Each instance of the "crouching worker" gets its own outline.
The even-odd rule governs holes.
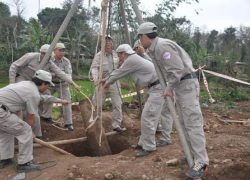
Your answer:
[[[40,94],[48,89],[49,85],[54,85],[51,81],[52,77],[50,73],[46,71],[42,70],[38,70],[35,74],[31,81],[23,81],[15,84],[11,84],[1,89],[0,90],[0,169],[4,168],[9,165],[13,164],[14,152],[14,138],[18,139],[19,149],[17,164],[17,170],[20,172],[27,172],[37,170],[39,169],[39,166],[33,162],[33,139],[34,135],[32,132],[32,127],[35,120],[35,116],[38,116],[38,107],[41,99]],[[27,123],[17,116],[22,111],[27,111]],[[67,105],[67,101],[56,98],[53,100]],[[51,100],[53,98],[46,98]]]

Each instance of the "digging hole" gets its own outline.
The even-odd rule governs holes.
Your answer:
[[[70,144],[62,145],[58,145],[58,147],[63,149],[78,157],[89,156],[94,157],[94,156],[89,147],[88,141],[82,141],[84,142],[79,142]],[[112,152],[112,154],[117,154],[130,147],[127,137],[117,134],[113,135],[111,135],[107,137],[109,142],[110,147]]]

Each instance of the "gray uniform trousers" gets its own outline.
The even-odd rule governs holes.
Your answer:
[[[30,125],[29,125],[21,119],[16,115],[0,108],[0,160],[8,159],[14,157],[14,138],[17,138],[19,147],[18,162],[18,164],[23,164],[28,162],[32,160],[33,158],[33,143],[32,130]]]
[[[121,126],[122,118],[122,102],[120,92],[119,86],[118,85],[116,81],[115,83],[110,85],[108,92],[104,93],[103,95],[103,99],[102,104],[106,103],[105,102],[106,97],[109,96],[111,98],[112,108],[112,127],[113,129]],[[97,88],[96,86],[95,92],[93,98],[93,103],[96,107],[96,96]]]
[[[163,97],[162,96],[162,89],[160,84],[159,84],[150,88],[148,91],[149,96],[144,106],[141,118],[141,135],[139,140],[138,145],[142,146],[144,150],[151,151],[157,150],[156,149],[155,135],[157,127],[157,126],[159,122],[161,115],[162,108],[165,101]]]
[[[207,164],[209,163],[209,161],[206,149],[206,143],[205,136],[203,128],[203,118],[200,106],[199,99],[199,94],[200,90],[199,83],[197,79],[188,79],[180,81],[179,85],[174,89],[176,96],[177,107],[178,105],[179,107],[179,111],[181,123],[183,124],[185,136],[189,144],[191,152],[196,162]]]
[[[171,136],[172,129],[173,123],[173,119],[171,115],[170,111],[167,104],[167,101],[165,101],[163,105],[163,106],[161,114],[161,122],[162,130],[161,134],[162,136],[160,138],[161,140],[166,141],[170,143],[172,143]]]
[[[72,110],[71,97],[69,89],[69,85],[65,83],[62,83],[60,86],[60,82],[59,84],[55,84],[55,86],[53,87],[49,87],[51,88],[44,93],[45,94],[50,95],[55,93],[56,92],[57,92],[59,97],[68,101],[70,103],[68,104],[63,106],[63,112],[64,124],[73,124],[72,117]],[[46,117],[48,118],[52,116],[52,108],[53,104],[51,103],[42,103],[40,108],[41,112],[40,111],[41,116]]]

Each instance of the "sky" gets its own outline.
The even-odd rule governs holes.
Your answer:
[[[191,4],[183,4],[178,7],[175,13],[175,17],[181,17],[186,16],[186,18],[190,20],[195,27],[199,27],[203,31],[209,31],[215,29],[222,32],[226,28],[231,26],[235,27],[239,27],[241,25],[246,26],[250,26],[250,0],[199,0],[199,3],[194,2],[190,5]],[[37,18],[38,8],[38,4],[39,0],[20,0],[23,2],[24,12],[23,14],[26,20],[32,17]],[[156,8],[156,4],[158,4],[163,0],[141,0],[141,4],[138,8],[145,10],[153,15]],[[52,7],[50,8],[59,7],[60,9],[62,2],[65,0],[40,0],[40,9],[44,9],[46,7]],[[0,0],[1,1],[9,5],[11,9],[11,14],[16,14],[15,9],[12,5],[13,5],[13,0]],[[92,5],[99,7],[101,0],[95,0],[97,1],[92,1]],[[85,0],[83,1],[87,8],[88,1]]]

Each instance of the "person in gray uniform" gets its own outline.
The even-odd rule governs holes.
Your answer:
[[[38,108],[40,101],[55,102],[65,104],[69,103],[65,100],[60,99],[50,96],[43,96],[41,97],[40,93],[46,91],[50,84],[53,85],[52,81],[52,77],[50,73],[42,70],[38,70],[35,74],[31,81],[23,81],[18,83],[12,84],[0,89],[0,169],[7,167],[9,165],[13,164],[14,152],[14,138],[18,139],[19,148],[17,162],[17,170],[26,172],[39,169],[38,165],[34,164],[33,159],[33,138],[32,127],[34,124],[36,119],[35,116],[38,116]],[[26,110],[27,114],[27,118],[25,122],[18,116],[19,112],[25,110]]]
[[[166,88],[163,95],[172,97],[174,91],[176,98],[176,102],[179,107],[180,111],[180,119],[183,126],[185,136],[187,140],[192,154],[194,159],[194,164],[187,173],[187,176],[194,178],[198,178],[202,176],[206,168],[209,163],[209,161],[206,149],[206,140],[203,128],[203,118],[200,106],[199,99],[199,83],[193,67],[191,59],[185,50],[176,43],[168,39],[158,37],[157,32],[157,27],[154,23],[150,22],[145,22],[140,25],[138,29],[138,37],[140,41],[144,48],[148,50],[149,56],[154,60],[156,64],[163,76],[164,80],[166,82]]]
[[[119,81],[118,81],[113,84],[104,92],[103,97],[102,105],[103,105],[107,96],[110,96],[112,105],[112,128],[114,131],[121,132],[125,131],[126,129],[121,126],[122,120],[122,102],[120,92],[120,85]],[[102,64],[103,71],[102,78],[104,78],[108,77],[111,72],[118,68],[119,61],[116,53],[113,49],[113,41],[111,37],[110,36],[106,36],[105,51],[105,55]],[[90,69],[93,79],[94,85],[97,86],[98,84],[98,78],[100,77],[99,73],[101,56],[101,52],[98,52],[95,56],[92,62],[91,68]],[[94,94],[93,99],[93,101],[96,106],[96,100],[97,96],[96,91],[97,93],[97,87]]]
[[[163,106],[159,123],[156,131],[161,133],[160,139],[156,141],[156,147],[162,147],[172,144],[171,135],[173,123],[173,119],[171,116],[170,111],[167,105],[167,104],[166,100]],[[139,40],[137,40],[134,44],[133,50],[140,56],[147,60],[152,61],[152,60],[148,54],[146,52],[144,48],[141,44]]]
[[[9,79],[10,83],[20,82],[21,81],[27,80],[31,80],[35,72],[38,68],[50,45],[46,44],[44,44],[40,49],[40,53],[37,52],[27,53],[19,59],[13,62],[10,67],[9,72]],[[54,64],[52,60],[50,60],[44,65],[43,70],[45,70],[60,78],[61,80],[73,85],[78,91],[80,88],[71,78],[56,65]],[[51,122],[52,122],[50,105],[46,103],[44,103],[40,105],[39,110],[40,118],[45,121],[50,123]],[[42,132],[40,126],[39,128],[37,123],[37,130],[35,133],[38,137],[42,136]],[[48,90],[43,93],[50,95],[50,91]]]
[[[64,55],[65,49],[65,45],[62,43],[57,43],[54,49],[54,53],[53,62],[71,79],[72,79],[72,69],[70,60],[65,57]],[[69,83],[65,81],[61,80],[61,78],[55,75],[54,75],[52,79],[52,82],[56,85],[52,87],[50,87],[51,94],[53,94],[56,92],[57,92],[60,98],[68,100],[70,103],[71,101],[71,97],[69,89]],[[64,123],[64,127],[71,131],[73,131],[72,111],[72,107],[71,103],[67,104],[69,105],[63,106],[63,113]],[[50,104],[48,108],[48,112],[49,110],[51,115],[52,111],[52,104]]]
[[[129,74],[136,84],[139,87],[148,89],[147,93],[149,95],[142,112],[141,119],[141,135],[138,143],[136,148],[140,151],[135,155],[138,157],[145,156],[156,150],[156,146],[155,137],[156,130],[160,117],[159,111],[161,111],[165,100],[162,97],[163,90],[162,89],[155,71],[153,63],[141,57],[135,53],[131,47],[127,44],[123,44],[118,47],[116,51],[120,60],[122,64],[119,69],[114,70],[105,81],[104,88],[108,87],[108,86],[124,76]]]

